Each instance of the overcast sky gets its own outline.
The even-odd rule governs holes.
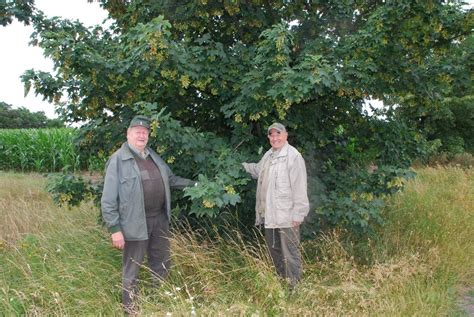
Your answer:
[[[14,21],[13,23],[5,27],[0,26],[0,42],[2,46],[0,53],[0,100],[17,108],[22,106],[28,108],[31,112],[44,111],[47,116],[51,118],[56,117],[54,110],[54,106],[46,101],[42,100],[41,96],[36,97],[31,89],[29,93],[25,99],[24,94],[24,89],[20,77],[26,69],[33,69],[51,72],[53,65],[51,61],[43,56],[42,49],[28,45],[33,28],[30,26],[25,26],[21,23]],[[107,12],[101,8],[98,2],[89,3],[87,0],[36,0],[35,3],[37,8],[44,12],[45,15],[49,17],[57,16],[73,20],[79,20],[87,26],[101,24],[107,16]]]

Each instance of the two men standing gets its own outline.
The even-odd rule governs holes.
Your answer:
[[[103,192],[101,202],[103,221],[111,234],[112,246],[123,251],[122,283],[123,287],[122,301],[126,313],[133,313],[133,295],[136,291],[139,269],[147,255],[149,267],[156,283],[167,277],[170,264],[169,226],[171,213],[171,199],[170,188],[183,188],[194,185],[195,181],[175,176],[167,164],[151,149],[147,147],[150,125],[150,119],[144,116],[136,116],[132,120],[127,131],[127,141],[112,155],[107,163]],[[245,170],[258,180],[256,203],[256,225],[264,224],[266,243],[279,275],[288,280],[291,289],[301,277],[301,254],[299,249],[300,237],[299,227],[309,210],[305,162],[300,153],[287,142],[288,133],[282,124],[274,123],[268,129],[268,139],[272,147],[258,163],[243,163]]]

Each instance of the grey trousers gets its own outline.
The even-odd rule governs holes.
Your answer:
[[[148,263],[148,267],[151,272],[154,284],[158,284],[167,277],[171,262],[170,257],[169,222],[166,215],[147,217],[147,222],[148,240],[138,241],[125,241],[123,253],[123,260],[122,283],[123,290],[122,295],[122,303],[126,309],[130,308],[133,304],[133,297],[137,292],[137,279],[140,268],[144,260],[145,254],[147,255]]]
[[[278,275],[289,281],[290,287],[294,287],[301,278],[302,265],[301,264],[300,239],[300,232],[299,227],[294,227],[292,228],[279,228],[265,229],[265,238],[267,246]]]

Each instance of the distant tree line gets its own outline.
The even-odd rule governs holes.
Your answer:
[[[4,102],[0,102],[0,129],[31,128],[57,128],[64,127],[64,122],[59,119],[48,119],[43,111],[36,112],[32,112],[25,108],[26,107],[21,107],[17,109],[12,109],[12,106]]]

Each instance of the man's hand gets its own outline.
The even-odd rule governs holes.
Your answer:
[[[112,242],[112,246],[120,250],[123,250],[125,243],[125,241],[123,235],[121,231],[120,231],[113,233],[111,236]]]
[[[297,221],[293,221],[293,223],[292,221],[293,227],[299,227],[300,226],[302,222]]]

